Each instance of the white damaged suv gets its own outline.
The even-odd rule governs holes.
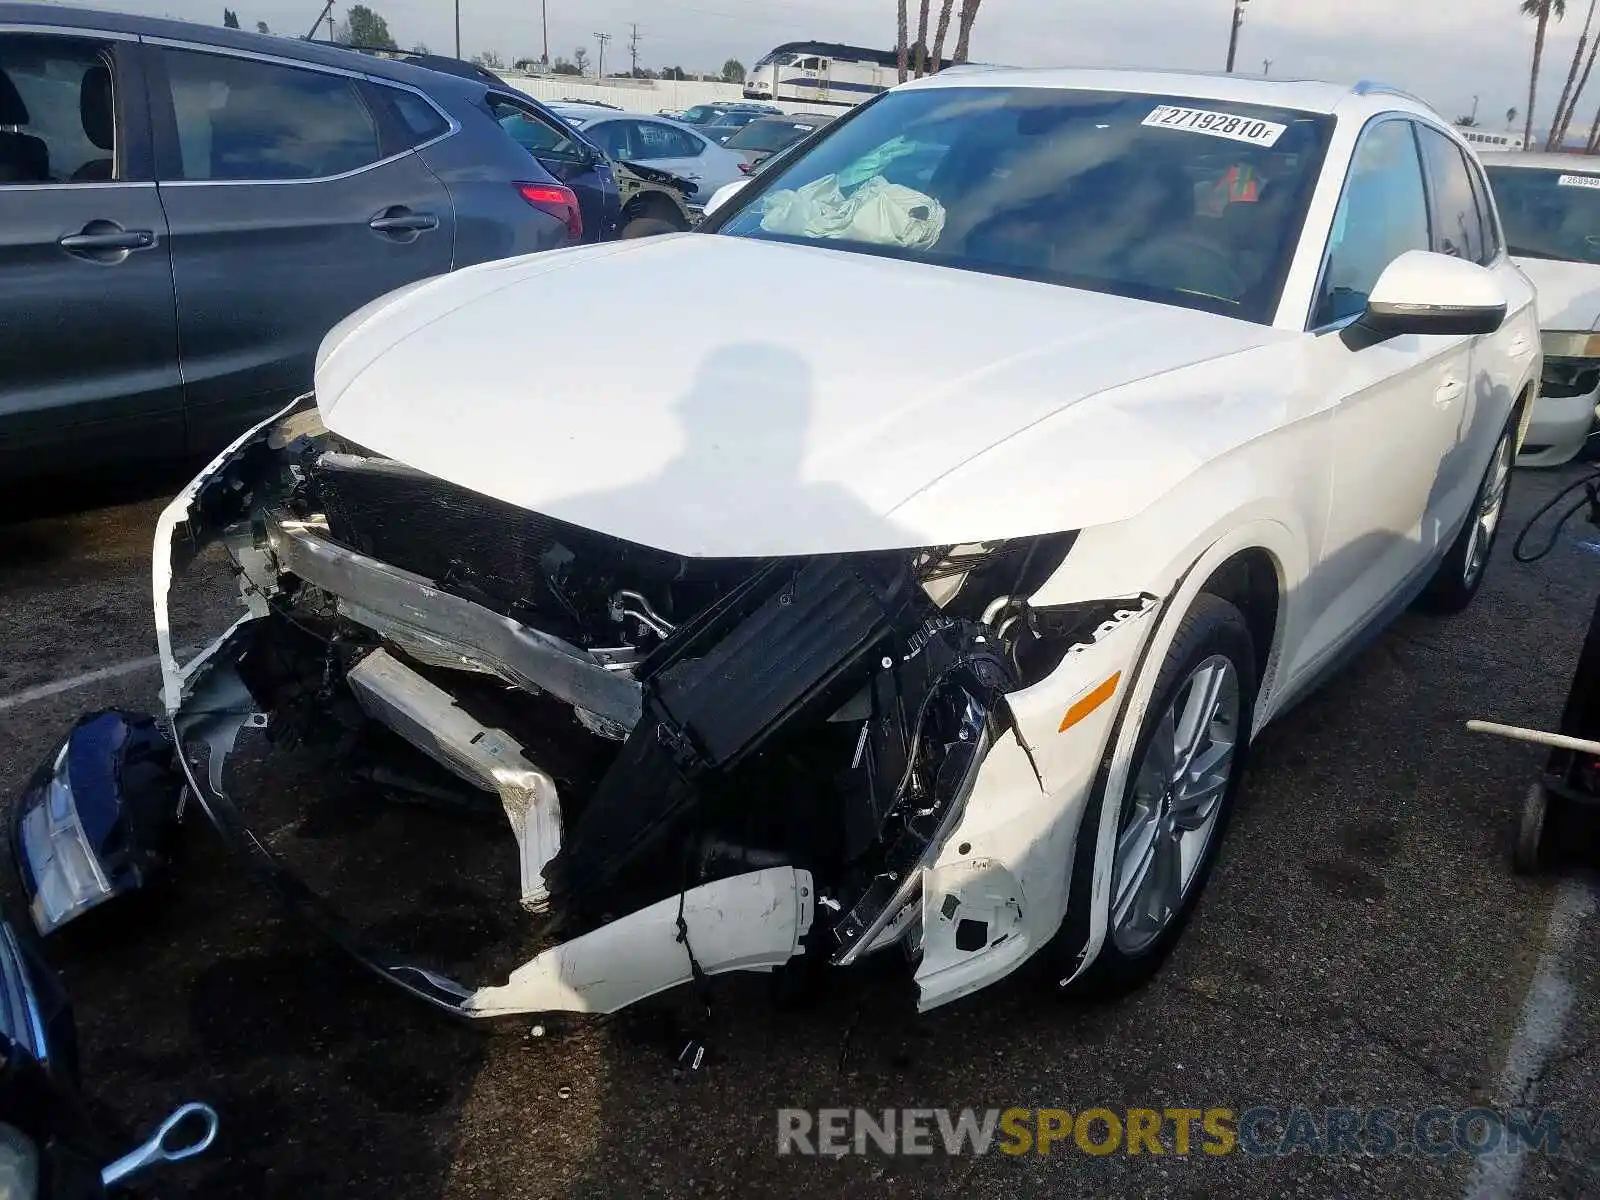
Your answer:
[[[1460,610],[1481,587],[1542,358],[1531,286],[1509,260],[1481,169],[1447,123],[1419,101],[1387,89],[1149,73],[976,69],[906,84],[855,110],[726,200],[701,231],[491,263],[402,289],[349,317],[323,343],[313,394],[237,442],[176,499],[159,521],[154,584],[166,706],[197,801],[270,881],[392,981],[455,1013],[609,1011],[703,975],[904,954],[926,1009],[970,994],[1034,960],[1054,988],[1116,995],[1151,975],[1182,932],[1218,852],[1251,738],[1408,603]],[[330,782],[359,751],[401,779],[429,764],[500,812],[517,850],[505,919],[519,922],[523,965],[480,985],[376,947],[334,917],[251,830],[286,744],[323,745]],[[168,590],[197,547],[220,540],[237,563],[246,611],[223,638],[185,664],[176,657]]]

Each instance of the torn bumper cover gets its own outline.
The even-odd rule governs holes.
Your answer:
[[[896,944],[914,959],[925,1009],[1000,978],[1046,941],[1061,921],[1075,833],[1116,706],[1057,730],[1068,704],[1135,656],[1152,597],[1032,611],[1026,601],[1063,562],[1071,534],[973,546],[769,559],[689,559],[514,508],[367,452],[326,431],[307,397],[239,440],[177,497],[158,523],[153,581],[165,704],[189,785],[213,823],[292,906],[390,981],[448,1012],[474,1017],[545,1011],[609,1012],[704,973],[773,969],[802,954],[842,966]],[[372,947],[250,831],[248,798],[228,780],[228,762],[246,728],[291,741],[330,741],[337,756],[358,740],[392,777],[410,777],[418,762],[499,803],[518,848],[520,907],[532,956],[500,986],[465,986],[426,965]],[[212,541],[228,547],[248,614],[187,665],[176,661],[167,614],[167,592],[186,559]]]

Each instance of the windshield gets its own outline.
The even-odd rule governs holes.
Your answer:
[[[777,119],[764,119],[747,124],[725,144],[731,149],[741,149],[762,152],[771,152],[792,144],[812,132],[817,125]]]
[[[688,123],[702,123],[707,122],[723,114],[725,110],[711,105],[696,105],[686,110],[678,120]]]
[[[1212,311],[1266,324],[1273,316],[1325,149],[1333,118],[1260,106],[1149,95],[1034,88],[943,88],[889,93],[828,130],[765,173],[709,225],[720,234],[804,243],[822,241],[832,247],[1128,295]]]
[[[1600,264],[1600,175],[1569,173],[1556,170],[1489,167],[1488,174],[1503,224],[1508,248],[1513,255]]]

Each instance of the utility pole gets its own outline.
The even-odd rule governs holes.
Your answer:
[[[1233,11],[1228,52],[1226,66],[1226,71],[1231,74],[1234,70],[1240,30],[1244,17],[1244,5],[1249,0],[1233,0]]]
[[[631,75],[637,79],[638,73],[638,44],[641,37],[637,23],[631,23],[630,49],[631,57]]]
[[[1263,67],[1263,76],[1266,77],[1270,76],[1270,69],[1272,62],[1270,58],[1264,60]]]
[[[541,20],[543,39],[543,49],[541,61],[542,65],[548,67],[549,63],[547,11],[547,0],[541,0]]]
[[[1472,99],[1471,119],[1475,125],[1479,107],[1480,99],[1479,95],[1475,94]]]
[[[461,56],[460,5],[460,0],[455,0],[454,8],[455,26],[455,57],[459,60]]]
[[[603,70],[605,49],[606,45],[613,37],[609,32],[598,32],[593,33],[598,43],[597,80],[603,80],[604,76]]]

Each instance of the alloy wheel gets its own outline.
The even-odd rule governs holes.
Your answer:
[[[1233,771],[1241,709],[1239,676],[1232,660],[1218,653],[1199,663],[1178,689],[1156,727],[1134,771],[1119,830],[1114,859],[1111,912],[1112,937],[1118,949],[1129,956],[1140,953],[1156,941],[1182,907],[1202,863],[1217,822]]]
[[[1469,589],[1475,586],[1486,564],[1495,533],[1502,516],[1512,469],[1512,436],[1508,429],[1497,445],[1494,458],[1479,495],[1463,569],[1463,582]]]

